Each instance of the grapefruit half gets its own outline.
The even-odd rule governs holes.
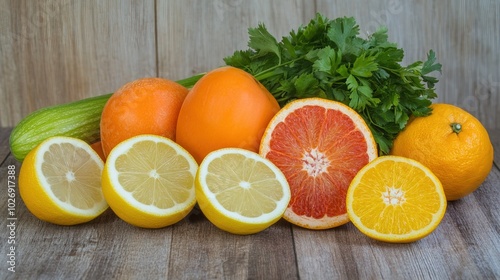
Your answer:
[[[346,207],[346,196],[347,190],[352,180],[359,170],[378,156],[377,147],[372,134],[362,117],[354,110],[340,102],[319,98],[306,98],[293,101],[284,106],[269,123],[263,135],[259,151],[261,155],[275,164],[285,174],[291,190],[291,200],[284,214],[284,219],[298,226],[310,229],[326,229],[336,227],[349,222]]]

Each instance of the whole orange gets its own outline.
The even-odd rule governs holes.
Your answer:
[[[481,185],[489,174],[493,164],[493,148],[488,133],[479,120],[469,113],[459,107],[449,104],[432,104],[432,115],[412,119],[401,133],[395,139],[391,153],[397,155],[414,159],[425,165],[438,177],[442,184],[448,201],[459,199],[471,193]]]
[[[106,157],[114,147],[119,143],[134,136],[142,134],[152,134],[166,137],[175,140],[177,118],[182,104],[189,90],[174,81],[161,78],[141,78],[124,85],[113,94],[104,106],[101,118],[100,126],[101,146]]]
[[[225,66],[211,71],[206,74],[196,83],[187,96],[181,108],[177,123],[176,142],[190,152],[199,164],[208,153],[217,149],[231,147],[241,148],[257,152],[259,147],[261,138],[267,125],[271,119],[280,109],[279,104],[268,90],[250,74],[235,67]]]

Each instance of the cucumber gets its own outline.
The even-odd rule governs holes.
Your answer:
[[[88,143],[92,143],[100,139],[100,121],[103,108],[111,94],[106,94],[98,96],[84,99],[60,105],[42,108],[30,114],[18,123],[12,131],[9,139],[10,149],[15,158],[19,161],[22,162],[28,153],[30,151],[45,139],[54,136],[66,136],[78,138]]]

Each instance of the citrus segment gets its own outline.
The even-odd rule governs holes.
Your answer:
[[[103,162],[97,153],[85,142],[75,138],[57,136],[49,138],[30,151],[22,164],[19,177],[19,184],[20,194],[27,208],[39,219],[59,225],[73,225],[87,222],[95,218],[105,211],[108,207],[101,190],[101,175],[103,167]]]
[[[272,162],[285,174],[291,189],[292,196],[291,201],[284,215],[285,219],[296,225],[312,229],[323,229],[330,228],[347,223],[348,219],[345,206],[345,197],[346,191],[352,179],[361,168],[377,156],[376,144],[367,125],[359,114],[344,104],[334,101],[317,98],[307,98],[294,101],[284,106],[270,122],[263,136],[259,153]]]
[[[375,239],[388,242],[410,242],[418,240],[428,235],[439,225],[446,211],[446,198],[441,184],[438,178],[426,167],[414,160],[396,156],[382,156],[371,162],[361,169],[352,182],[348,190],[346,204],[349,217],[353,224],[363,233]]]
[[[190,154],[177,144],[168,138],[154,135],[138,135],[122,142],[115,147],[107,158],[103,173],[103,192],[112,210],[123,220],[135,226],[149,228],[159,228],[174,224],[184,218],[192,209],[196,203],[194,184],[194,179],[198,166]]]
[[[200,165],[196,178],[196,195],[199,206],[203,213],[214,225],[223,230],[236,234],[251,234],[259,232],[269,227],[281,218],[290,200],[290,191],[286,179],[280,170],[269,161],[263,158],[256,153],[241,148],[225,148],[209,153]]]

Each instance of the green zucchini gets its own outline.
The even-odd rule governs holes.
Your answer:
[[[9,142],[11,152],[18,161],[22,162],[27,154],[40,143],[46,139],[53,136],[65,136],[74,137],[90,143],[97,141],[100,137],[100,121],[103,108],[111,94],[105,94],[76,101],[60,105],[42,108],[28,115],[15,126],[10,135]]]

